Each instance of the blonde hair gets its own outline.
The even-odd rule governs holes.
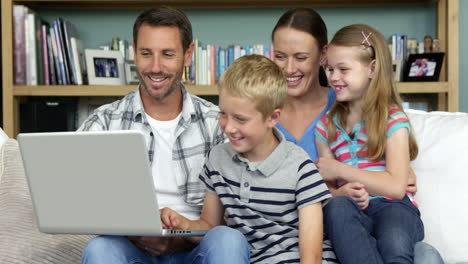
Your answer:
[[[287,86],[286,79],[281,69],[273,62],[264,56],[255,54],[251,55],[246,55],[236,59],[222,75],[217,85],[219,92],[226,92],[232,96],[250,99],[255,104],[255,108],[261,113],[264,118],[268,117],[274,110],[282,108],[287,98]]]
[[[385,156],[386,142],[386,131],[390,105],[395,105],[402,109],[401,103],[401,99],[396,89],[396,85],[393,78],[392,61],[389,49],[386,41],[383,35],[375,29],[365,24],[353,24],[345,27],[339,30],[334,36],[329,45],[332,46],[355,47],[362,47],[361,51],[358,55],[359,60],[363,63],[368,64],[375,60],[374,72],[362,104],[362,116],[368,135],[367,146],[367,155],[370,160],[380,160]],[[346,117],[349,112],[349,106],[347,102],[339,102],[337,101],[330,110],[328,126],[329,132],[328,141],[330,142],[336,139],[336,126],[332,119],[336,114],[342,127],[346,127]],[[418,153],[418,147],[416,141],[412,132],[410,130],[409,141],[410,159],[414,160]]]

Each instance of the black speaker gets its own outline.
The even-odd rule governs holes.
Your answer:
[[[76,122],[77,98],[73,97],[32,97],[27,104],[20,104],[20,132],[47,132],[70,131],[76,130]]]

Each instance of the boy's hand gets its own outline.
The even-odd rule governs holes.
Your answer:
[[[357,203],[359,207],[363,210],[367,208],[369,204],[369,195],[367,191],[365,190],[364,185],[358,182],[353,182],[345,184],[341,187],[340,187],[342,194],[343,195],[351,198]]]
[[[325,181],[335,181],[339,179],[339,178],[340,172],[339,174],[340,167],[344,164],[332,158],[324,157],[320,157],[314,162],[319,171],[320,174]]]
[[[162,223],[164,229],[189,229],[189,220],[176,212],[168,208],[164,208],[160,210],[160,215]]]

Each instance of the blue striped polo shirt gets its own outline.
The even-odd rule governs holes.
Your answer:
[[[207,186],[207,191],[214,193],[221,199],[225,212],[225,220],[228,226],[238,230],[246,236],[251,248],[251,263],[300,263],[299,246],[299,219],[298,210],[302,207],[329,199],[331,195],[316,167],[303,149],[290,142],[286,141],[281,133],[274,127],[274,132],[280,142],[273,152],[263,161],[257,162],[251,162],[233,150],[229,143],[215,146],[209,153],[200,178]]]

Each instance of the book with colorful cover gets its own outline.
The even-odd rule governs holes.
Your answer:
[[[20,5],[13,5],[13,33],[14,37],[13,41],[14,53],[14,83],[17,85],[27,85],[27,79],[26,74],[27,70],[26,57],[26,30],[25,25],[26,21],[27,7]]]

